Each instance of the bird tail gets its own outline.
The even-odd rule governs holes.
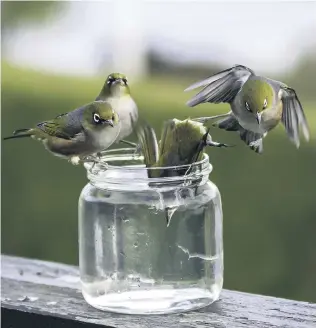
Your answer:
[[[12,136],[9,136],[2,139],[5,140],[12,139],[16,138],[20,138],[29,137],[32,135],[32,129],[18,129],[13,132]]]

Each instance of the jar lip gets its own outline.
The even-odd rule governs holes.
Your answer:
[[[200,166],[209,162],[209,156],[205,153],[203,153],[203,158],[199,161],[192,164],[180,165],[176,166],[154,167],[137,166],[133,166],[126,165],[128,166],[110,165],[105,162],[104,165],[105,169],[126,170],[136,170],[134,171],[143,170],[163,170],[182,169],[191,167]],[[107,155],[115,154],[112,159],[120,159],[121,156],[123,158],[129,155],[130,159],[141,160],[145,158],[141,155],[135,156],[134,153],[133,148],[114,148],[116,149],[107,150],[100,152],[102,156],[105,160],[112,158]],[[87,162],[83,164],[88,171],[94,164],[90,162]],[[129,152],[125,154],[121,154],[120,152],[124,152],[125,150]],[[95,164],[101,166],[103,166],[102,164]]]
[[[203,153],[203,157],[201,161],[196,162],[192,164],[164,167],[146,167],[143,161],[144,157],[140,155],[134,155],[134,148],[115,148],[117,149],[106,150],[101,153],[102,163],[97,163],[87,162],[83,164],[86,169],[88,178],[92,184],[108,183],[112,184],[145,183],[157,183],[178,182],[190,180],[195,180],[200,177],[208,175],[212,170],[212,166],[209,162],[209,156],[205,153]],[[149,177],[147,172],[154,172],[158,170],[159,170],[168,174],[161,177]],[[110,162],[124,162],[128,164],[114,165]],[[183,171],[190,168],[190,171],[184,174]],[[181,172],[181,174],[177,174],[177,171]]]

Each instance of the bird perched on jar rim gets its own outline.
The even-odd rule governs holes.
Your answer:
[[[209,133],[209,130],[202,123],[190,120],[192,119],[179,120],[175,118],[164,122],[160,140],[158,143],[155,132],[151,126],[146,123],[141,124],[136,128],[136,132],[140,145],[142,151],[144,155],[144,161],[147,167],[154,168],[158,168],[180,166],[188,166],[198,161],[202,160],[204,150],[206,146],[217,147],[230,147],[232,146],[214,141]],[[181,171],[169,170],[164,170],[156,169],[148,172],[150,178],[176,175],[180,175]],[[183,173],[188,172],[186,167]]]
[[[149,178],[157,178],[177,176],[185,176],[190,173],[193,164],[202,160],[205,146],[218,147],[231,147],[229,145],[213,141],[208,129],[201,123],[187,119],[182,121],[175,118],[164,122],[160,140],[158,143],[154,129],[147,123],[140,124],[135,128],[138,139],[144,158],[144,163],[149,170],[147,172]],[[165,214],[167,226],[169,226],[171,218],[178,207],[174,205],[165,206]],[[173,168],[181,166],[178,170]]]
[[[284,126],[290,140],[299,148],[300,144],[300,138],[299,133],[301,128],[306,141],[309,141],[309,129],[305,115],[302,106],[294,89],[281,82],[257,75],[248,67],[240,65],[235,66],[222,71],[206,79],[193,84],[184,91],[192,90],[202,86],[204,88],[186,103],[188,106],[193,107],[202,103],[226,103],[230,104],[231,111],[225,114],[208,117],[197,118],[196,120],[203,123],[209,120],[222,117],[212,125],[228,131],[238,131],[241,139],[252,149],[258,153],[263,153],[263,139],[269,131],[276,127],[281,121]]]
[[[109,103],[102,101],[95,101],[67,113],[59,115],[55,118],[51,120],[38,123],[34,128],[21,129],[14,131],[12,136],[4,138],[4,140],[18,138],[30,137],[42,141],[46,149],[55,155],[61,157],[68,159],[73,164],[78,164],[86,159],[87,156],[92,155],[106,149],[114,143],[120,131],[120,122],[117,114]]]
[[[103,100],[109,102],[118,114],[120,118],[121,125],[121,129],[116,141],[117,142],[122,142],[133,146],[137,145],[124,139],[130,135],[133,131],[133,125],[131,120],[132,118],[135,123],[138,119],[138,108],[134,100],[131,95],[130,89],[127,78],[124,74],[118,73],[111,73],[107,78],[99,94],[96,98],[96,100]]]

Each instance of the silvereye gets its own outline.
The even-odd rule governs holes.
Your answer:
[[[144,158],[145,165],[149,168],[158,168],[148,170],[148,178],[159,178],[173,176],[184,176],[189,173],[191,164],[202,160],[204,147],[206,146],[223,147],[228,147],[229,145],[213,141],[208,131],[202,123],[196,122],[188,119],[181,121],[177,119],[172,119],[165,122],[162,131],[161,139],[158,144],[155,132],[148,124],[143,124],[135,129]],[[167,225],[169,225],[171,217],[178,206],[166,206],[165,210]],[[158,169],[165,167],[175,167],[184,165],[188,166],[181,169],[172,169],[174,168]]]
[[[181,121],[174,118],[165,122],[163,128],[160,141],[157,144],[157,139],[154,130],[148,125],[144,125],[136,131],[144,157],[145,163],[147,167],[164,167],[189,165],[202,159],[204,146],[223,147],[229,147],[229,145],[213,141],[205,126],[201,123],[188,119]],[[180,175],[179,171],[170,170],[170,172],[167,170],[154,170],[149,171],[150,177],[160,177],[172,175]],[[186,170],[182,173],[184,174]]]
[[[116,141],[117,142],[122,142],[133,146],[137,146],[133,143],[123,139],[128,136],[132,133],[133,129],[131,118],[136,122],[138,119],[138,109],[136,104],[131,95],[130,90],[128,83],[127,77],[123,74],[119,73],[111,73],[107,78],[96,100],[103,100],[109,102],[115,110],[120,117],[121,125],[121,130]]]
[[[21,129],[14,131],[12,136],[4,138],[4,140],[16,138],[31,137],[43,142],[45,148],[55,155],[68,159],[73,164],[77,164],[88,156],[106,149],[116,140],[121,128],[119,118],[117,114],[109,103],[102,101],[94,101],[70,112],[62,114],[51,120],[42,122],[36,125],[36,127],[27,129]]]
[[[202,81],[196,83],[188,87],[185,91],[191,90],[200,87],[205,87],[186,104],[192,107],[202,103],[230,103],[231,111],[226,114],[209,117],[198,118],[197,121],[205,123],[207,120],[222,117],[226,117],[212,124],[222,129],[239,132],[241,139],[254,150],[258,153],[263,153],[263,139],[269,131],[276,127],[280,121],[284,125],[289,138],[298,148],[300,144],[299,131],[300,127],[306,140],[309,141],[309,129],[305,115],[301,104],[294,89],[281,82],[257,75],[250,69],[241,65],[236,65],[233,67],[222,71]]]

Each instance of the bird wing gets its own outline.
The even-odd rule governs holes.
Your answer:
[[[294,89],[281,84],[281,90],[280,88],[281,95],[281,99],[283,106],[282,116],[281,120],[291,141],[299,148],[300,143],[299,136],[299,128],[301,127],[305,138],[308,142],[309,138],[309,129],[305,115],[301,104]]]
[[[70,113],[66,113],[64,114],[58,115],[55,119],[47,121],[42,122],[36,125],[38,129],[39,129],[48,135],[54,137],[70,140],[76,137],[80,133],[82,132],[82,126],[80,120]]]
[[[224,70],[204,80],[197,82],[185,89],[187,91],[195,89],[199,87],[204,87],[202,90],[187,102],[187,106],[193,107],[201,103],[209,102],[210,103],[230,103],[234,98],[240,90],[242,86],[248,79],[252,75],[256,75],[253,71],[245,66],[241,65],[235,65],[234,67]]]

